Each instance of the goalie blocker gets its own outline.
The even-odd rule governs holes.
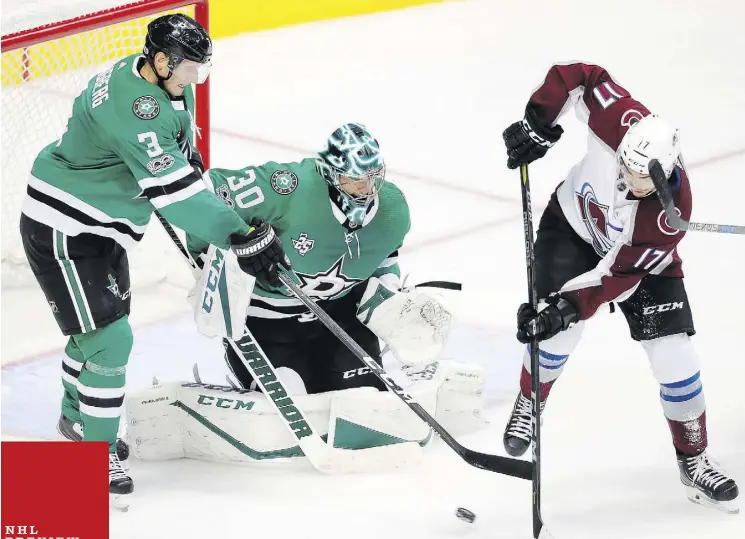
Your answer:
[[[179,382],[154,386],[129,395],[126,402],[128,429],[134,456],[146,460],[189,458],[210,461],[256,463],[303,460],[301,451],[270,403],[262,393],[244,389],[193,382]],[[408,409],[396,396],[369,386],[309,395],[288,396],[304,411],[306,419],[317,433],[327,436],[327,443],[334,447],[361,451],[413,441],[424,447],[432,438],[431,429]],[[448,429],[461,433],[481,426],[484,377],[480,366],[446,360],[396,372],[412,395]],[[386,454],[385,468],[404,466],[411,462],[410,453],[403,452],[400,460],[393,451]],[[291,380],[282,380],[289,389]]]

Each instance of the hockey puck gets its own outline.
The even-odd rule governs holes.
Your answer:
[[[476,515],[471,511],[463,507],[459,507],[456,511],[456,516],[460,519],[468,523],[473,523],[476,517]]]

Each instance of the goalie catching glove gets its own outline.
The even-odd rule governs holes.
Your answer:
[[[372,277],[360,302],[357,313],[357,318],[389,346],[398,360],[404,365],[409,366],[430,363],[439,355],[445,345],[451,329],[452,313],[438,298],[415,288],[399,291],[383,283],[380,279]]]

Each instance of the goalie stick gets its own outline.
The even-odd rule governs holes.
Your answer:
[[[484,453],[469,449],[458,442],[410,395],[401,388],[342,328],[297,285],[287,271],[281,270],[279,276],[281,281],[325,326],[387,386],[389,390],[405,403],[411,410],[440,436],[446,444],[450,447],[466,462],[475,467],[502,474],[524,479],[531,479],[533,465],[526,461]]]
[[[735,234],[745,234],[745,226],[741,225],[728,225],[700,222],[690,222],[681,218],[674,204],[673,197],[670,191],[667,178],[665,176],[663,168],[657,159],[652,159],[649,163],[649,170],[652,181],[656,189],[657,196],[665,212],[667,223],[672,227],[678,230],[699,231]]]
[[[540,382],[539,345],[537,340],[533,339],[530,343],[531,385],[532,449],[532,496],[533,538],[538,539],[547,539],[551,537],[544,525],[541,513],[541,469],[540,400]],[[537,310],[537,297],[535,279],[535,262],[532,208],[528,170],[528,164],[522,164],[520,168],[522,208],[524,231],[525,254],[528,288],[528,299],[533,309]]]
[[[417,442],[407,442],[378,447],[355,450],[336,448],[327,444],[314,430],[297,404],[292,400],[292,396],[284,387],[274,367],[246,326],[244,336],[237,340],[226,339],[261,389],[307,458],[316,470],[328,474],[333,474],[390,469],[390,462],[395,461],[398,467],[410,461],[415,462],[420,459],[421,450]],[[201,270],[200,264],[193,259],[172,227],[157,210],[156,216],[188,264],[195,270]]]

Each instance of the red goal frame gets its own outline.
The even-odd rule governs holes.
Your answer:
[[[2,36],[1,45],[2,53],[24,48],[23,58],[24,66],[24,79],[27,79],[29,56],[24,52],[27,48],[40,43],[92,30],[165,11],[194,5],[195,19],[209,32],[209,0],[142,0],[139,1],[57,22],[44,25]],[[205,167],[209,168],[210,154],[210,79],[201,84],[195,93],[196,111],[195,121],[202,132],[197,144],[202,155]]]

